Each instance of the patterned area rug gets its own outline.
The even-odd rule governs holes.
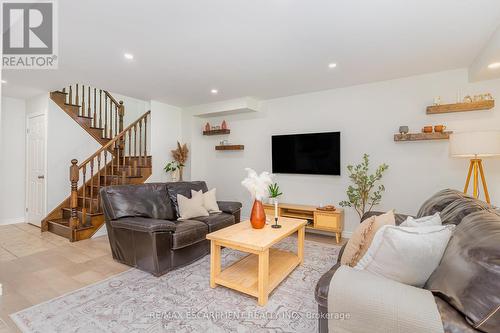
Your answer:
[[[306,240],[304,265],[298,267],[273,291],[266,306],[258,307],[256,299],[221,286],[211,290],[209,283],[210,261],[207,256],[187,266],[157,278],[136,269],[132,269],[111,278],[10,315],[22,332],[196,332],[317,332],[317,304],[314,298],[314,288],[321,275],[333,266],[336,260],[340,247]],[[223,267],[246,255],[230,249],[222,249]],[[288,238],[275,246],[290,251],[296,251],[296,239]]]

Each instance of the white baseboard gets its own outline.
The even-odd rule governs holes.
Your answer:
[[[343,231],[342,233],[342,237],[345,238],[351,238],[353,233],[354,232],[348,231]]]
[[[23,223],[25,222],[25,218],[23,217],[17,217],[19,218],[14,218],[0,219],[0,225],[5,225],[14,224]]]

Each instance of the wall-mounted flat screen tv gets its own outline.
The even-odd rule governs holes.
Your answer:
[[[276,135],[272,136],[272,173],[295,174],[337,175],[340,175],[340,132],[327,132],[325,133],[297,134],[285,135]]]

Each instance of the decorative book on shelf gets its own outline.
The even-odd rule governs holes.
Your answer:
[[[449,139],[450,134],[454,132],[451,131],[447,131],[443,132],[421,133],[394,134],[394,141],[414,141],[435,140],[445,140]]]
[[[216,147],[215,145],[215,150],[225,151],[228,150],[244,150],[244,145],[217,145]]]
[[[469,102],[450,104],[428,106],[426,113],[429,114],[435,114],[457,112],[462,112],[482,110],[487,110],[492,109],[495,105],[495,100],[482,100],[484,101]]]
[[[230,134],[230,129],[216,129],[212,130],[207,130],[203,131],[203,135],[209,135],[207,136],[216,135],[223,135]]]

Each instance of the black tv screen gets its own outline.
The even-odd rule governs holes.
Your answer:
[[[272,173],[299,174],[334,175],[340,175],[340,132],[328,132],[326,133],[300,134],[286,135],[278,135],[272,136]]]

